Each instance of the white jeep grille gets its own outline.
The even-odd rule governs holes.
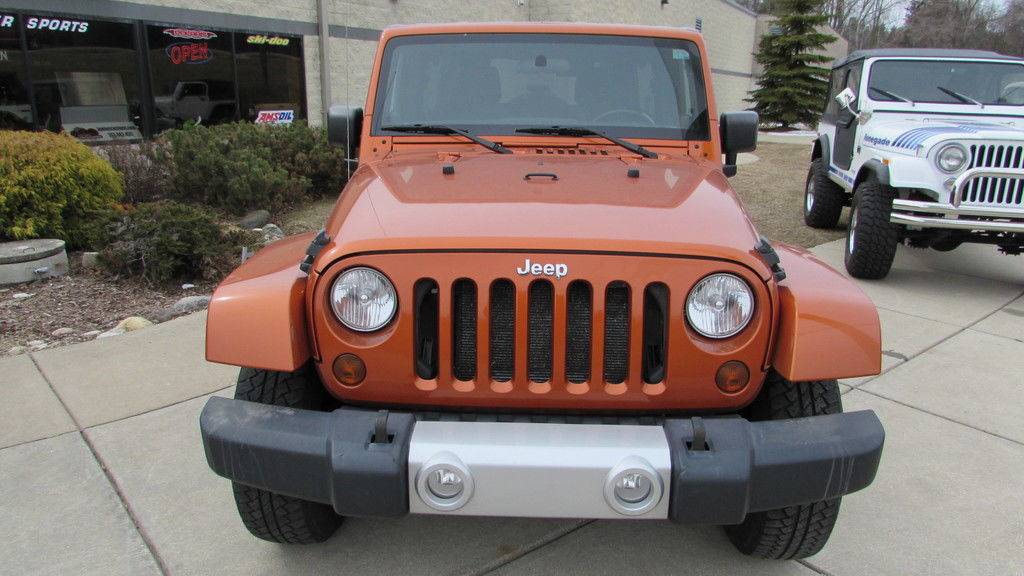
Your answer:
[[[983,177],[968,182],[962,198],[962,204],[982,206],[1017,207],[1024,207],[1024,180],[1007,178]],[[970,148],[971,160],[969,168],[1000,168],[1024,170],[1024,144],[971,144]]]

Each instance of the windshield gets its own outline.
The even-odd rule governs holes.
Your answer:
[[[684,140],[709,140],[708,117],[700,53],[695,43],[685,40],[637,37],[557,34],[448,34],[397,37],[386,43],[375,108],[374,133],[383,135],[382,126],[437,125],[457,127],[477,134],[514,135],[517,128],[544,126],[584,127],[618,137]]]
[[[940,60],[934,61],[910,60],[881,60],[874,63],[871,68],[867,94],[872,100],[901,102],[900,97],[914,102],[971,105],[970,99],[988,105],[1024,105],[1024,65],[1012,63]]]

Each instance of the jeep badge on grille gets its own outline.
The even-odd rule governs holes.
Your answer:
[[[553,276],[557,279],[567,276],[568,271],[568,264],[560,263],[553,264],[549,263],[545,264],[533,263],[527,258],[524,264],[521,268],[517,268],[516,271],[519,275]]]

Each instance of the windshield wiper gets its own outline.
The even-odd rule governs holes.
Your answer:
[[[582,127],[566,127],[553,126],[549,127],[523,128],[515,130],[518,133],[565,136],[571,137],[590,136],[598,136],[626,149],[647,158],[658,158],[657,154],[641,146],[596,130]]]
[[[950,96],[954,97],[964,103],[977,105],[984,108],[984,104],[979,101],[960,93],[950,89],[941,86],[937,86],[936,88]]]
[[[908,103],[914,104],[914,101],[890,91],[883,89],[871,86],[869,86],[868,90],[871,90],[888,98]]]
[[[410,125],[398,125],[384,126],[379,129],[384,131],[423,134],[453,134],[460,135],[492,151],[503,154],[508,154],[513,152],[511,150],[501,145],[471,133],[467,130],[441,125],[433,125],[414,124]]]

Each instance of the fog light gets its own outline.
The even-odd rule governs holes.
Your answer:
[[[427,479],[427,487],[434,496],[443,499],[450,499],[455,498],[463,492],[464,488],[464,483],[457,470],[442,466],[433,470]]]
[[[418,472],[415,479],[417,493],[423,502],[432,508],[441,511],[452,511],[460,508],[466,504],[472,496],[474,484],[473,479],[469,470],[456,455],[450,452],[441,452],[431,457]]]
[[[644,474],[637,472],[623,474],[619,477],[615,485],[614,493],[617,499],[628,504],[636,504],[641,502],[649,496],[652,488],[652,482]]]
[[[743,390],[749,382],[750,375],[749,370],[746,365],[738,361],[728,361],[719,368],[716,375],[716,384],[722,392],[729,394],[735,394]]]
[[[346,386],[356,386],[362,382],[366,375],[366,368],[364,362],[357,356],[353,354],[342,354],[336,358],[333,364],[333,373],[340,383]]]
[[[641,515],[653,509],[658,505],[662,498],[663,489],[661,477],[648,461],[640,457],[631,456],[624,459],[610,470],[606,478],[604,492],[606,501],[610,507],[621,514],[631,516]]]

